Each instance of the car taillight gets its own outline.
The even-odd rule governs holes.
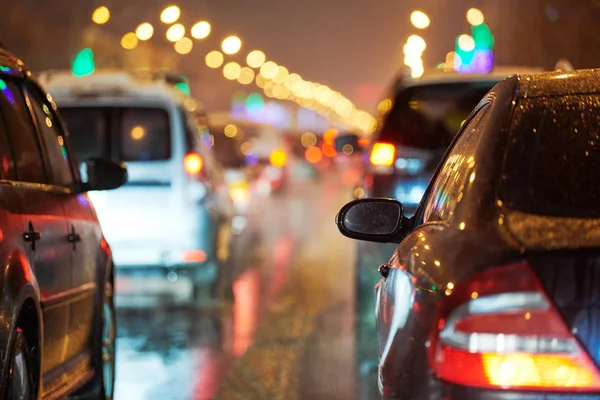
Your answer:
[[[391,144],[385,143],[375,143],[371,151],[370,160],[373,165],[380,166],[390,166],[394,163],[395,155],[395,146]]]
[[[201,156],[195,153],[190,153],[185,156],[184,161],[184,166],[185,170],[189,175],[194,176],[198,174],[202,171],[203,167],[203,160]]]
[[[524,262],[503,267],[489,269],[456,286],[449,282],[439,307],[437,325],[430,340],[429,361],[436,375],[442,380],[462,385],[487,388],[504,389],[566,391],[598,391],[600,387],[600,374],[594,363],[582,348],[546,295],[530,267]]]

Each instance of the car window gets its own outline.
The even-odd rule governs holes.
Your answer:
[[[73,177],[70,166],[71,165],[65,143],[65,138],[60,127],[60,123],[55,115],[52,111],[50,105],[45,102],[34,88],[27,88],[26,92],[36,119],[51,170],[49,174],[51,178],[51,183],[61,186],[70,187],[73,183]]]
[[[69,132],[69,136],[73,150],[78,160],[83,162],[91,159],[100,158],[110,159],[108,135],[110,123],[109,115],[110,109],[97,107],[60,107],[60,113],[66,123]]]
[[[17,169],[18,179],[23,182],[42,183],[47,183],[45,172],[38,140],[27,104],[22,91],[12,80],[0,80],[0,111],[5,122],[5,126],[11,147],[13,151],[13,155]]]
[[[157,161],[166,160],[171,157],[171,142],[169,120],[169,115],[166,110],[154,108],[124,108],[120,120],[120,141],[121,161],[129,162],[132,161]]]
[[[8,141],[7,134],[6,125],[4,121],[1,112],[0,115],[0,167],[1,173],[0,178],[6,180],[16,180],[16,173],[13,159]],[[2,107],[0,102],[0,108]]]
[[[488,114],[485,110],[489,107],[486,105],[478,110],[477,112],[464,127],[459,138],[446,158],[442,167],[435,179],[435,184],[430,192],[429,197],[425,205],[424,222],[449,221],[453,213],[456,206],[462,195],[464,185],[472,170],[474,163],[474,157],[481,131],[481,127],[483,127]]]

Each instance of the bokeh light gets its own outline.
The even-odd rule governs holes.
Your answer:
[[[138,39],[142,41],[144,41],[148,40],[153,36],[154,30],[153,26],[149,23],[145,22],[145,23],[140,24],[136,29],[135,33]]]
[[[417,35],[411,35],[408,39],[404,49],[405,50],[405,54],[408,53],[412,52],[421,53],[426,49],[426,44],[425,40],[421,37]]]
[[[430,20],[428,16],[424,12],[420,11],[413,11],[411,14],[410,19],[413,26],[419,29],[423,29],[427,28],[430,24]]]
[[[255,75],[255,73],[253,69],[249,67],[242,67],[240,73],[239,77],[237,79],[240,84],[246,85],[250,84],[254,81]]]
[[[323,157],[322,151],[317,147],[312,146],[306,149],[305,153],[305,157],[308,162],[313,164],[317,163],[322,160],[322,155]]]
[[[321,150],[323,154],[327,157],[331,158],[336,156],[337,153],[335,149],[334,145],[326,142],[321,143]]]
[[[104,6],[102,6],[95,9],[92,15],[92,21],[97,24],[101,25],[106,23],[109,21],[110,17],[110,12],[108,8]]]
[[[265,63],[266,59],[266,57],[265,53],[259,50],[254,50],[249,53],[246,58],[247,65],[252,68],[259,68]]]
[[[257,75],[256,76],[255,81],[257,86],[262,89],[265,88],[266,85],[268,81],[263,75],[259,74]]]
[[[293,73],[286,78],[285,85],[289,90],[293,90],[295,84],[298,82],[302,81],[302,79],[300,75]]]
[[[201,21],[192,26],[192,27],[190,31],[191,36],[196,39],[203,39],[209,36],[209,35],[211,31],[211,24],[206,21]]]
[[[284,83],[288,76],[289,76],[289,72],[287,68],[283,66],[279,66],[275,77],[273,77],[273,81],[277,83]]]
[[[241,67],[238,63],[234,62],[228,62],[223,68],[223,74],[226,79],[231,80],[237,80],[241,73]]]
[[[193,42],[190,38],[184,37],[175,43],[174,46],[176,52],[183,55],[188,54],[192,51],[193,47]]]
[[[301,139],[301,143],[304,147],[309,148],[315,146],[317,142],[317,138],[315,134],[312,132],[306,132],[301,135],[300,141]]]
[[[230,125],[225,126],[224,131],[225,136],[231,138],[235,137],[238,133],[238,127],[232,124],[228,124]]]
[[[481,25],[484,21],[484,16],[482,12],[478,9],[474,8],[470,8],[467,12],[466,16],[467,20],[472,26],[476,26]]]
[[[379,102],[377,106],[377,110],[381,113],[385,113],[392,109],[392,103],[391,99],[385,99],[380,102]]]
[[[247,155],[250,154],[253,148],[252,143],[250,142],[243,142],[240,147],[240,151],[243,155]]]
[[[121,39],[121,46],[125,49],[130,50],[136,48],[139,42],[137,37],[135,33],[133,32],[127,32]]]
[[[446,68],[453,69],[459,69],[462,65],[462,60],[460,56],[460,55],[453,51],[447,53],[445,63],[446,64]]]
[[[221,67],[224,61],[224,57],[222,53],[216,50],[214,50],[210,52],[205,56],[205,61],[206,65],[210,68],[216,69]]]
[[[271,164],[276,167],[280,168],[284,166],[287,160],[287,156],[286,152],[282,149],[274,149],[270,154],[269,159]]]
[[[171,24],[177,21],[179,18],[181,14],[180,8],[177,6],[173,5],[167,7],[161,12],[160,19],[163,23],[167,24]]]
[[[475,42],[473,38],[469,35],[465,34],[459,36],[458,41],[458,45],[461,50],[467,52],[473,51],[475,48]]]
[[[269,79],[273,79],[277,75],[279,67],[275,62],[271,61],[267,61],[261,66],[260,70],[260,74],[266,78]]]
[[[222,42],[221,46],[222,50],[225,54],[231,55],[235,54],[241,49],[242,43],[240,39],[236,36],[230,36],[226,38]]]
[[[342,148],[343,153],[347,155],[352,155],[354,152],[354,147],[350,144],[346,143],[348,144],[344,144]]]
[[[171,26],[167,31],[166,36],[167,40],[171,41],[172,42],[176,42],[180,40],[184,37],[185,33],[185,27],[181,24],[178,23]]]

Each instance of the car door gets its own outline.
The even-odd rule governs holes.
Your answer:
[[[415,277],[410,272],[427,268],[425,256],[418,253],[429,251],[428,241],[435,235],[445,229],[463,195],[465,184],[470,178],[475,153],[481,131],[489,114],[489,102],[483,102],[466,122],[446,154],[432,180],[416,215],[415,229],[401,243],[389,262],[389,275],[379,281],[376,291],[377,315],[380,349],[380,369],[391,350],[398,336],[416,337],[406,323],[410,317],[416,290]],[[396,349],[394,357],[399,357]]]
[[[62,241],[68,244],[69,264],[71,288],[71,295],[68,306],[70,311],[68,338],[68,343],[64,353],[70,368],[80,370],[90,363],[91,340],[95,313],[96,295],[96,253],[99,248],[101,232],[88,198],[85,194],[79,194],[74,191],[76,187],[77,165],[70,157],[66,142],[66,136],[60,121],[42,91],[33,82],[28,82],[25,91],[38,127],[48,169],[51,184],[61,189],[60,200],[63,206],[67,225],[67,235]]]
[[[72,299],[70,264],[70,246],[67,239],[68,233],[62,203],[65,197],[66,189],[49,184],[49,175],[44,162],[44,156],[29,103],[23,92],[24,81],[17,79],[5,79],[2,85],[3,89],[0,99],[4,104],[2,110],[15,163],[17,175],[17,180],[13,183],[18,201],[18,211],[22,217],[21,231],[28,250],[28,258],[32,267],[40,289],[44,339],[42,372],[45,379],[45,388],[61,384],[62,374],[69,337],[69,303]],[[52,124],[52,120],[45,120],[43,124]]]

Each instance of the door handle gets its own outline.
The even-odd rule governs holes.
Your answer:
[[[23,239],[31,244],[31,247],[32,251],[35,251],[36,243],[37,241],[41,240],[41,234],[38,232],[34,230],[34,227],[31,221],[30,221],[28,225],[28,229],[23,235]]]
[[[73,243],[73,248],[75,251],[76,247],[76,243],[80,242],[82,240],[81,235],[78,234],[75,230],[74,226],[72,226],[71,229],[71,231],[67,238],[70,243]]]

